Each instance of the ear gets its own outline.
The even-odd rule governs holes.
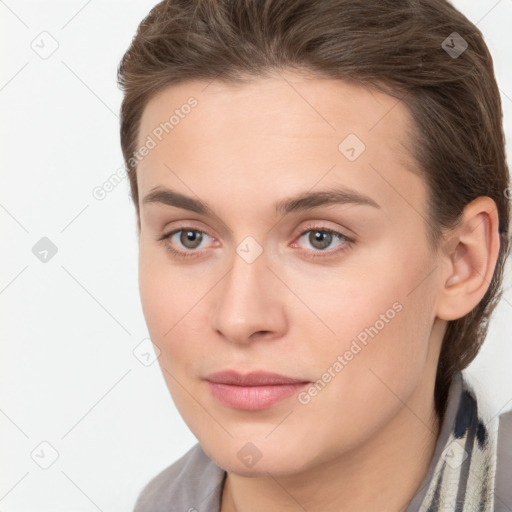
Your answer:
[[[443,320],[454,320],[462,317],[474,309],[484,296],[490,284],[495,269],[500,247],[499,224],[496,204],[491,198],[482,196],[474,200],[465,207],[460,224],[446,235],[447,241],[442,248],[440,254],[442,270],[440,295],[437,304],[437,316]]]

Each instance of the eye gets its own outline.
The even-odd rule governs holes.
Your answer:
[[[300,234],[298,240],[304,239],[306,243],[312,247],[311,256],[316,257],[318,256],[323,257],[331,256],[333,255],[349,249],[353,240],[341,233],[322,226],[312,226],[314,227],[309,227]],[[334,249],[326,250],[333,245],[334,242],[339,242],[334,247]]]
[[[306,251],[310,257],[326,257],[333,256],[350,249],[353,240],[341,233],[323,226],[310,226],[301,232],[297,240],[305,239],[303,240],[313,248]],[[203,252],[202,249],[208,246],[207,240],[209,238],[216,240],[205,232],[189,226],[184,226],[167,233],[156,240],[160,242],[163,242],[167,251],[177,258],[191,258],[200,256]],[[294,242],[290,247],[296,247],[298,243]],[[333,250],[332,246],[334,242],[337,242]]]
[[[160,237],[157,241],[164,242],[166,249],[175,256],[184,258],[197,256],[200,252],[202,242],[207,238],[213,238],[203,231],[190,227],[182,227]],[[176,245],[179,248],[183,248],[186,250],[175,249]]]

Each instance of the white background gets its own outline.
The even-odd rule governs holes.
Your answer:
[[[141,488],[153,476],[188,450],[196,441],[175,409],[157,363],[145,367],[133,354],[135,347],[148,336],[138,296],[136,228],[127,179],[99,202],[91,193],[123,165],[119,142],[119,108],[122,96],[116,84],[116,69],[138,26],[155,1],[85,0],[48,1],[8,0],[0,2],[0,30],[2,45],[0,86],[2,178],[0,190],[0,216],[2,239],[0,286],[1,344],[0,371],[0,508],[1,512],[40,511],[63,512],[130,511]],[[512,130],[512,0],[458,0],[454,4],[482,30],[493,55],[504,108],[509,155]],[[496,410],[512,408],[510,321],[512,312],[512,294],[508,290],[497,311],[485,346],[469,372],[487,394]],[[43,237],[48,237],[59,250],[46,264],[35,257],[31,248]],[[45,60],[31,48],[44,36],[46,49],[57,43],[58,49]],[[39,466],[50,463],[57,452],[59,458],[46,470]]]

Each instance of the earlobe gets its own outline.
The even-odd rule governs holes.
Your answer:
[[[463,317],[473,309],[481,301],[489,286],[494,272],[499,252],[500,241],[498,227],[498,216],[496,206],[493,200],[488,197],[479,197],[465,207],[461,221],[458,226],[451,231],[449,241],[445,246],[442,254],[444,271],[436,315],[443,320],[453,320]]]

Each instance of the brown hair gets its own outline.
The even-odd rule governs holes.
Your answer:
[[[403,100],[414,118],[414,142],[412,152],[429,190],[429,233],[436,244],[445,230],[457,224],[466,205],[478,196],[488,196],[496,202],[501,238],[500,254],[491,283],[482,301],[466,316],[448,323],[438,365],[435,388],[435,411],[442,420],[449,386],[454,373],[466,367],[476,356],[486,335],[490,316],[500,298],[505,259],[508,252],[509,203],[507,194],[509,179],[505,157],[501,102],[494,75],[492,59],[479,30],[445,0],[164,0],[156,5],[141,23],[118,68],[118,80],[124,94],[121,110],[121,145],[129,176],[132,198],[138,214],[138,197],[135,154],[141,117],[146,104],[156,93],[169,86],[189,80],[221,80],[227,83],[239,83],[283,69],[306,70],[322,77],[354,81],[362,86],[378,88]],[[464,40],[468,48],[459,55],[449,53],[449,48],[462,49]]]

